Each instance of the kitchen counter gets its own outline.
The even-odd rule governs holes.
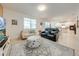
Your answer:
[[[3,46],[8,39],[7,36],[3,36],[5,37],[1,38],[0,43],[0,48]]]
[[[8,39],[6,36],[4,39],[3,37],[0,41],[0,56],[5,56],[3,55],[7,52],[4,52],[6,45],[6,43]]]

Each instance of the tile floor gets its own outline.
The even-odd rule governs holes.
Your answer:
[[[75,50],[75,55],[79,55],[79,28],[77,28],[77,34],[75,36],[74,32],[67,29],[66,30],[62,29],[64,30],[60,32],[60,36],[58,40],[58,43],[65,46],[69,47]]]
[[[58,43],[67,47],[69,47],[75,50],[75,55],[78,56],[79,56],[79,28],[77,28],[77,34],[75,35],[73,31],[71,31],[68,29],[64,29],[58,34],[60,34],[59,38],[57,42]],[[15,44],[20,42],[24,42],[24,40],[13,40],[11,43],[11,44]]]
[[[59,44],[55,42],[53,42],[47,39],[41,37],[38,39],[42,40],[40,47],[33,49],[27,47],[26,45],[26,41],[22,42],[24,43],[20,42],[19,43],[17,42],[19,44],[13,44],[11,47],[10,57],[11,56],[73,56],[74,55],[73,51],[74,53],[74,50]],[[37,37],[37,36],[36,35],[36,37]]]

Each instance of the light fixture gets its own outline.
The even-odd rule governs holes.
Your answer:
[[[46,5],[39,5],[38,8],[39,11],[45,11],[46,9]]]

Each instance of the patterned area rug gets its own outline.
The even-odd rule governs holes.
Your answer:
[[[51,41],[47,39],[41,38],[40,38],[42,41],[42,45],[41,43],[40,47],[32,49],[33,48],[28,48],[26,45],[26,41],[22,43],[20,43],[13,45],[12,46],[10,54],[10,56],[73,56],[73,54],[74,50],[70,48],[66,47],[56,43],[56,42]]]

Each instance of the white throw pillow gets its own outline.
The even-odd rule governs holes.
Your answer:
[[[27,47],[34,48],[36,48],[40,46],[41,42],[41,40],[39,36],[30,36],[29,38],[28,36],[27,43]]]

